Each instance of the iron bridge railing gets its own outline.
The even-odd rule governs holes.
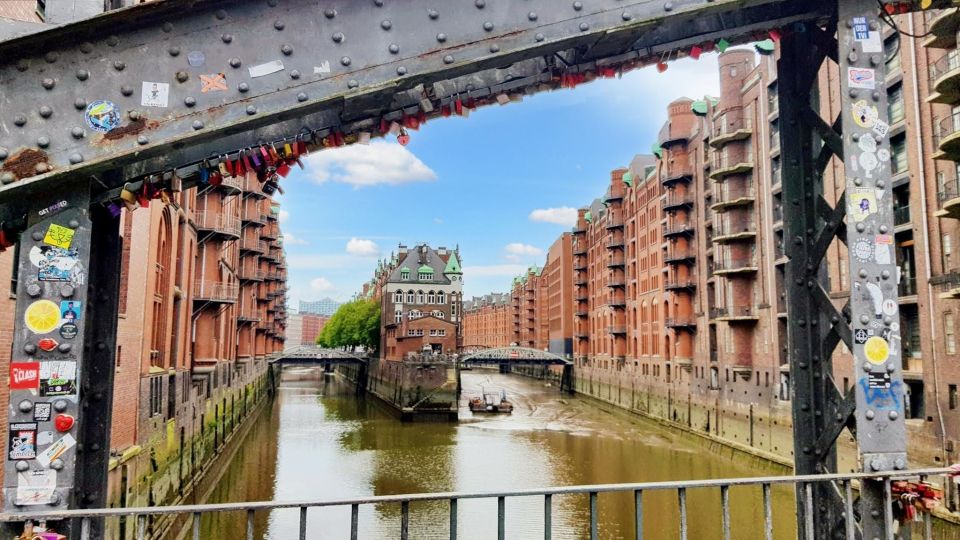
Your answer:
[[[773,540],[774,523],[772,487],[776,485],[792,485],[806,510],[806,540],[816,540],[814,536],[812,499],[813,487],[817,483],[834,482],[839,486],[846,516],[854,515],[856,481],[870,480],[883,482],[884,501],[884,518],[888,531],[893,531],[894,519],[892,485],[893,480],[919,479],[928,481],[930,476],[943,476],[946,485],[951,469],[940,468],[908,471],[889,471],[877,473],[857,473],[674,481],[539,488],[508,491],[454,492],[377,496],[322,501],[251,502],[154,507],[71,510],[17,514],[12,513],[0,514],[0,522],[80,520],[80,540],[90,540],[92,519],[131,517],[136,521],[135,539],[148,539],[148,517],[153,516],[192,516],[192,539],[199,540],[201,519],[204,514],[221,513],[246,513],[246,540],[254,540],[254,519],[256,512],[299,508],[299,539],[307,539],[307,517],[309,509],[351,507],[350,539],[359,539],[359,512],[361,506],[393,504],[400,505],[399,537],[403,540],[410,538],[410,503],[446,501],[449,506],[449,539],[457,539],[458,501],[473,499],[497,499],[498,539],[503,540],[506,536],[507,498],[539,496],[543,497],[544,538],[550,539],[552,534],[553,497],[589,494],[589,527],[591,540],[599,537],[599,494],[633,492],[635,539],[644,538],[643,495],[648,492],[675,491],[679,513],[679,539],[687,540],[691,515],[687,503],[687,490],[714,490],[720,498],[721,530],[724,540],[731,540],[730,487],[757,487],[763,510],[763,521],[755,525],[762,529],[765,540]],[[923,519],[922,537],[927,540],[933,536],[931,514],[925,513]],[[846,520],[844,532],[844,539],[855,540],[859,533],[853,520]],[[702,511],[694,511],[692,519],[707,518]]]

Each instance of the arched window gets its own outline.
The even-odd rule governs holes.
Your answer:
[[[441,291],[437,293],[437,303],[440,304],[445,304],[446,302],[445,296],[444,292]]]
[[[421,305],[425,303],[425,296],[423,291],[422,290],[417,292],[417,303]]]
[[[402,303],[403,301],[403,292],[401,291],[396,291],[394,297],[394,302],[397,303]]]
[[[414,303],[414,290],[413,292],[412,290],[407,293],[407,303],[411,303],[410,304]]]
[[[428,292],[427,303],[430,304],[434,304],[436,299],[434,291],[430,291]]]
[[[433,315],[438,318],[440,319],[444,319],[445,317],[444,312],[437,310],[435,311],[433,311]]]

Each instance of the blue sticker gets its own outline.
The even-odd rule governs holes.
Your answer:
[[[110,101],[98,100],[89,104],[85,112],[85,119],[90,128],[101,133],[107,133],[120,125],[121,119],[121,113],[119,107]]]

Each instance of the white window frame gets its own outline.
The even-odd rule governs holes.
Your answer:
[[[425,296],[423,292],[422,291],[418,291],[417,296],[417,304],[422,305],[425,303]]]
[[[445,294],[441,291],[437,293],[437,304],[441,304],[441,305],[446,303]]]
[[[427,303],[430,304],[435,304],[436,297],[434,293],[430,292],[427,297]]]
[[[407,303],[412,304],[414,303],[415,294],[413,291],[409,291],[406,296],[407,298]]]

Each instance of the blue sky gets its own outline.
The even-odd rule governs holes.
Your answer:
[[[283,183],[281,223],[286,239],[291,305],[328,296],[346,300],[372,275],[378,257],[385,257],[401,243],[429,242],[432,246],[460,247],[465,273],[465,292],[469,296],[507,290],[512,278],[531,264],[541,264],[551,243],[572,225],[570,209],[586,205],[605,191],[611,169],[627,165],[636,153],[648,153],[665,118],[667,104],[681,96],[696,98],[718,94],[716,55],[703,55],[699,61],[683,60],[672,62],[665,74],[649,68],[627,74],[621,79],[600,80],[577,88],[524,97],[523,102],[477,109],[467,118],[435,119],[413,132],[408,147],[399,146],[391,136],[371,143],[317,152],[307,158],[304,172],[297,168]]]

